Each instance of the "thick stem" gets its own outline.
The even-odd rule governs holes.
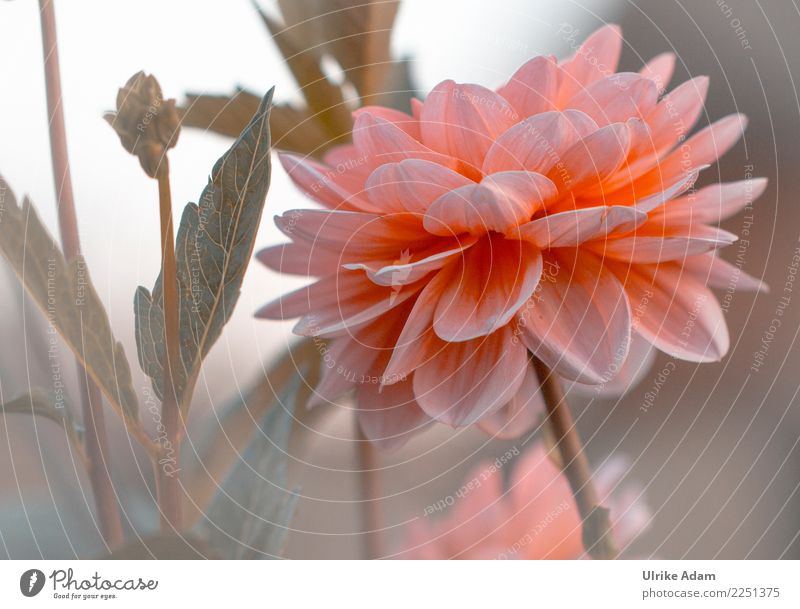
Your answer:
[[[381,520],[378,511],[377,499],[378,494],[377,473],[378,464],[374,447],[362,432],[357,419],[356,420],[356,437],[359,484],[360,488],[360,514],[363,531],[362,535],[363,541],[363,554],[366,559],[375,559],[381,556],[379,532],[381,527]]]
[[[180,363],[179,322],[175,246],[168,161],[166,156],[162,159],[157,175],[159,195],[162,256],[162,285],[166,349],[166,360],[164,368],[162,414],[162,421],[165,431],[165,439],[161,444],[157,480],[158,498],[161,515],[162,529],[166,531],[179,531],[182,524],[181,505],[182,501],[179,477],[179,454],[182,435],[181,430],[182,422],[173,372]]]
[[[51,0],[40,0],[40,9],[47,102],[49,121],[51,157],[57,197],[59,230],[64,254],[69,261],[80,253],[80,242],[70,172],[62,99],[54,6]],[[88,460],[88,471],[97,510],[101,533],[106,543],[112,548],[120,545],[123,540],[123,534],[118,504],[110,474],[110,456],[105,426],[102,394],[97,386],[79,363],[78,380],[82,404],[82,415],[85,428],[85,448]]]
[[[600,505],[597,492],[593,484],[589,465],[562,389],[558,378],[544,363],[534,357],[533,361],[545,402],[549,420],[561,458],[564,473],[571,487],[583,524],[582,538],[585,549],[593,559],[614,559],[618,553],[612,538],[608,509]]]

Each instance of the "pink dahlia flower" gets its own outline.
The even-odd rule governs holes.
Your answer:
[[[601,384],[612,378],[626,360],[633,333],[671,356],[695,362],[717,361],[728,351],[729,337],[719,303],[707,286],[757,289],[761,284],[714,254],[737,238],[716,225],[761,195],[766,183],[761,179],[691,189],[699,173],[739,140],[746,122],[742,115],[727,116],[685,139],[702,112],[709,80],[695,77],[660,98],[660,90],[671,78],[675,57],[662,54],[637,73],[615,73],[622,42],[617,26],[607,26],[594,33],[567,62],[539,56],[527,62],[497,92],[475,84],[439,83],[423,101],[413,100],[413,115],[382,107],[363,107],[354,113],[353,143],[333,149],[322,162],[282,153],[282,164],[295,183],[324,209],[294,210],[276,218],[276,223],[292,242],[262,250],[257,257],[273,270],[318,278],[314,282],[263,307],[257,315],[273,319],[300,317],[295,333],[328,339],[325,376],[316,390],[317,401],[331,401],[355,387],[360,422],[368,438],[393,446],[434,419],[456,427],[476,424],[488,432],[508,436],[521,433],[533,422],[539,401],[530,353],[557,373],[578,383]]]
[[[446,504],[453,505],[442,518],[429,515],[414,521],[406,532],[403,547],[397,557],[407,559],[575,559],[586,557],[582,542],[582,522],[567,480],[542,447],[538,445],[524,453],[512,471],[507,490],[504,486],[502,469],[495,463],[486,463],[478,466]],[[650,523],[650,512],[641,498],[642,492],[633,485],[620,484],[627,467],[624,458],[612,458],[596,473],[594,482],[604,505],[609,507],[614,541],[622,552]],[[436,510],[429,508],[427,514]]]

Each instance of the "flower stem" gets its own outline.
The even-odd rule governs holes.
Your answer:
[[[180,481],[178,476],[182,421],[174,379],[174,371],[180,364],[179,320],[175,247],[168,159],[164,156],[160,164],[157,174],[160,210],[162,265],[161,271],[164,315],[166,350],[166,360],[164,370],[162,409],[162,420],[165,431],[165,439],[161,444],[161,454],[158,462],[157,487],[162,529],[166,532],[180,531],[182,523],[181,502],[182,502]]]
[[[371,443],[363,433],[356,418],[356,430],[357,456],[359,471],[361,521],[363,530],[363,551],[365,559],[375,559],[381,556],[379,533],[381,527],[377,503],[377,479],[376,474],[378,465],[375,450]]]
[[[64,254],[68,261],[81,253],[80,241],[71,179],[63,110],[54,6],[51,0],[39,0],[40,8],[47,104],[49,119],[51,157],[56,189],[59,230]],[[85,429],[85,448],[88,464],[88,472],[96,506],[101,534],[107,545],[112,548],[118,547],[124,540],[118,504],[110,474],[110,456],[105,426],[102,394],[96,384],[91,380],[83,367],[78,362],[78,380],[82,406],[82,416]]]
[[[593,559],[614,559],[618,553],[612,538],[608,509],[600,505],[597,493],[591,478],[591,472],[580,439],[558,378],[546,365],[534,356],[533,361],[543,394],[550,423],[555,435],[556,444],[560,454],[564,473],[569,483],[583,522],[582,541],[587,552]]]

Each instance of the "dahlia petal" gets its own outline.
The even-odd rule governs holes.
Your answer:
[[[625,122],[629,132],[630,141],[627,159],[616,172],[604,180],[601,186],[588,194],[600,195],[603,200],[608,199],[613,201],[617,204],[632,204],[636,199],[645,197],[666,189],[667,184],[661,184],[659,188],[644,189],[638,182],[639,178],[652,172],[654,167],[658,164],[659,154],[653,145],[653,138],[650,127],[642,119],[632,118]]]
[[[631,207],[621,206],[601,206],[561,212],[548,215],[520,226],[520,237],[544,249],[555,247],[574,247],[586,241],[605,237],[614,232],[626,232],[634,229],[647,219],[647,213]]]
[[[458,188],[443,195],[433,202],[424,217],[423,226],[431,234],[446,236],[466,232],[481,234],[491,230],[507,233],[513,232],[519,224],[526,222],[548,200],[556,196],[557,191],[553,183],[546,177],[536,173],[521,171],[506,171],[487,176],[478,184],[472,184]]]
[[[383,450],[396,450],[406,443],[412,436],[426,428],[433,421],[416,403],[411,378],[389,386],[382,386],[378,383],[368,382],[360,385],[357,394],[358,405],[357,416],[361,429],[368,440]]]
[[[656,85],[653,81],[638,74],[632,73],[617,73],[603,78],[578,92],[567,104],[566,108],[575,109],[583,112],[595,120],[599,127],[605,126],[613,123],[624,122],[631,118],[643,118],[649,114],[656,105],[658,94]]]
[[[636,333],[632,332],[628,355],[623,363],[612,370],[601,385],[586,385],[578,383],[572,383],[568,388],[567,398],[573,393],[584,396],[598,397],[602,399],[609,399],[621,397],[643,380],[651,368],[656,356],[656,349],[647,341]]]
[[[421,115],[421,126],[422,140],[426,146],[443,154],[461,159],[475,167],[480,167],[489,148],[500,135],[518,121],[518,115],[506,100],[496,93],[479,85],[467,84],[458,84],[450,79],[437,85],[425,100]]]
[[[415,98],[411,98],[410,103],[413,117],[418,121],[421,119],[422,111],[424,104],[422,100]]]
[[[451,264],[440,269],[420,292],[398,338],[384,373],[385,384],[390,384],[409,375],[422,365],[432,359],[447,344],[435,334],[433,327],[434,312],[443,291],[448,284],[459,279],[455,275],[455,265]]]
[[[615,264],[610,267],[625,285],[625,289],[636,314],[633,321],[634,330],[658,349],[676,358],[696,362],[709,362],[718,361],[727,353],[729,346],[729,337],[724,315],[713,293],[691,274],[683,272],[678,264],[636,265]]]
[[[740,138],[747,124],[747,118],[740,114],[732,114],[711,124],[691,137],[679,147],[670,153],[650,171],[636,181],[635,190],[645,196],[664,190],[665,185],[674,183],[678,178],[689,170],[712,164],[735,144]]]
[[[359,201],[366,199],[362,192],[366,180],[376,165],[352,144],[336,145],[323,155],[323,161],[330,169],[330,173],[335,181],[344,189],[349,192],[359,193]],[[376,211],[371,205],[366,211]]]
[[[545,271],[538,290],[521,312],[519,322],[522,328],[521,339],[530,351],[557,373],[568,379],[591,384],[599,384],[626,359],[630,341],[631,329],[630,306],[620,283],[596,258],[580,252],[574,260],[550,255],[545,259]]]
[[[630,140],[629,155],[625,167],[625,171],[629,176],[633,176],[635,171],[641,171],[642,173],[651,167],[654,161],[655,151],[653,145],[653,137],[650,128],[646,122],[638,118],[630,118],[625,121],[630,134]],[[638,170],[638,165],[642,163],[649,163],[648,167]]]
[[[517,70],[508,82],[499,89],[498,93],[510,103],[516,111],[521,119],[548,111],[556,110],[555,103],[557,99],[559,76],[559,69],[556,61],[551,57],[538,56],[528,61]]]
[[[362,329],[350,335],[335,337],[328,342],[322,367],[322,377],[315,389],[307,407],[312,408],[321,404],[330,404],[358,385],[364,382],[375,361],[383,354],[373,337],[372,331],[378,333],[382,337],[386,337],[385,324],[374,322],[367,326],[372,332],[366,334]]]
[[[274,219],[279,230],[296,242],[305,244],[312,249],[317,249],[337,255],[341,263],[362,261],[366,259],[394,259],[410,244],[417,244],[432,240],[423,229],[419,218],[410,214],[396,214],[387,216],[358,212],[303,209],[289,211]]]
[[[427,362],[420,366],[413,374],[414,393],[421,408],[430,416],[438,421],[456,427],[468,426],[501,407],[512,399],[522,385],[528,365],[528,356],[525,349],[519,341],[514,341],[510,328],[506,326],[488,336],[464,342],[448,343]]]
[[[383,262],[379,261],[364,263],[350,263],[342,265],[347,270],[364,270],[371,281],[379,285],[388,286],[398,286],[408,284],[417,281],[434,270],[441,268],[476,242],[477,238],[468,236],[459,238],[439,239],[430,247],[413,253],[408,249],[401,252],[400,257],[392,262]]]
[[[338,255],[322,249],[310,247],[306,244],[287,243],[261,249],[256,255],[256,259],[269,268],[282,273],[309,276],[319,276],[336,272],[340,264]]]
[[[626,159],[630,144],[630,132],[626,123],[617,123],[600,128],[573,145],[565,152],[559,165],[549,171],[547,175],[562,192],[599,187],[603,180],[614,173]]]
[[[769,293],[769,286],[761,280],[748,274],[735,265],[728,262],[711,252],[704,254],[690,257],[683,261],[683,267],[685,271],[693,275],[710,287],[718,289],[752,291]]]
[[[648,221],[642,228],[641,233],[637,231],[628,236],[609,239],[602,243],[593,243],[586,246],[604,257],[643,264],[663,262],[673,260],[683,260],[687,257],[697,255],[730,245],[737,240],[736,235],[717,228],[699,224],[674,228],[664,228],[660,235],[657,230],[650,229]]]
[[[359,108],[353,112],[354,123],[362,113],[368,113],[375,117],[385,120],[395,125],[417,141],[421,141],[421,138],[418,120],[404,112],[392,108],[368,105]]]
[[[577,92],[602,78],[615,73],[621,52],[623,39],[620,28],[616,25],[605,25],[594,32],[580,46],[573,57],[561,65],[562,75],[559,89],[558,102],[562,105],[574,96]]]
[[[365,188],[373,205],[386,211],[406,211],[414,213],[424,213],[435,199],[450,191],[472,183],[468,178],[437,163],[425,160],[409,159],[396,163],[389,163],[381,166],[372,173],[367,180]]]
[[[676,59],[675,53],[667,52],[658,55],[649,61],[640,71],[641,75],[654,81],[659,91],[664,91],[668,87],[673,75]]]
[[[564,152],[583,138],[597,130],[597,125],[588,115],[575,110],[567,110],[563,112],[548,112],[532,116],[509,129],[499,137],[488,151],[481,170],[486,174],[512,170],[526,170],[544,174],[560,162]]]
[[[653,135],[653,145],[656,150],[661,151],[674,145],[688,134],[697,121],[703,110],[708,90],[709,80],[707,76],[700,76],[683,83],[664,97],[646,118]]]
[[[540,250],[527,242],[507,240],[497,236],[483,239],[465,253],[463,258],[455,263],[454,280],[444,286],[434,314],[433,326],[437,335],[444,340],[450,342],[466,341],[490,334],[508,323],[519,309],[530,298],[539,282],[542,271],[542,262]]]
[[[646,212],[650,212],[658,208],[668,201],[672,200],[676,196],[690,189],[696,181],[702,168],[698,168],[688,172],[679,178],[675,183],[665,190],[639,200],[635,204],[636,209]]]
[[[522,385],[511,401],[498,410],[482,418],[478,423],[478,427],[485,433],[499,439],[512,439],[517,438],[530,431],[545,409],[543,398],[540,389],[538,379],[531,365],[528,365]]]
[[[271,319],[288,319],[303,316],[294,328],[295,334],[311,336],[336,336],[344,333],[383,314],[414,296],[423,287],[421,282],[399,287],[386,287],[374,285],[362,272],[345,271],[331,276],[327,276],[310,285],[289,293],[264,306],[256,312],[256,317]]]
[[[690,138],[685,145],[691,152],[693,167],[713,163],[730,149],[741,137],[747,125],[747,118],[742,114],[732,114],[713,123]]]
[[[353,128],[353,142],[359,152],[367,161],[377,166],[381,164],[399,162],[405,159],[417,158],[432,161],[453,169],[459,167],[458,161],[451,157],[435,152],[411,136],[396,124],[379,117],[373,115],[369,112],[364,112],[358,115]]]
[[[346,188],[338,177],[336,172],[314,160],[289,153],[281,152],[277,155],[283,167],[296,186],[312,199],[332,210],[352,210],[375,211],[374,206],[365,198],[361,196],[360,190]]]
[[[678,223],[693,223],[698,222],[714,224],[738,214],[742,210],[763,194],[767,184],[767,178],[756,178],[756,179],[709,185],[690,195],[670,202],[658,210],[663,216],[666,222],[673,224]]]

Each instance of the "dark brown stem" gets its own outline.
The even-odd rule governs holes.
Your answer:
[[[584,547],[590,556],[595,559],[614,559],[618,553],[612,538],[608,509],[600,505],[597,493],[592,481],[590,468],[561,386],[558,378],[544,363],[534,357],[533,361],[545,402],[548,415],[562,463],[563,470],[572,490],[583,524],[582,538]]]
[[[360,502],[361,520],[363,531],[363,552],[366,559],[375,559],[381,556],[379,532],[381,526],[377,503],[377,472],[378,464],[374,447],[362,432],[356,419],[356,429],[357,457],[359,470]]]
[[[40,0],[40,9],[51,153],[57,199],[59,229],[64,255],[69,260],[80,254],[80,242],[71,179],[62,100],[54,5],[51,0]],[[85,428],[85,449],[88,460],[88,471],[97,510],[101,534],[108,545],[113,548],[119,546],[124,539],[118,505],[110,474],[110,456],[104,419],[103,398],[97,386],[88,376],[84,368],[79,363],[78,380],[82,404],[82,415]]]
[[[161,444],[157,479],[158,496],[162,527],[166,532],[179,531],[182,524],[181,505],[182,501],[180,482],[178,476],[182,421],[174,379],[174,371],[180,364],[179,317],[174,233],[168,161],[166,155],[162,160],[157,173],[159,194],[162,258],[162,285],[166,349],[166,364],[164,368],[162,411],[162,421],[165,432],[165,439]]]

